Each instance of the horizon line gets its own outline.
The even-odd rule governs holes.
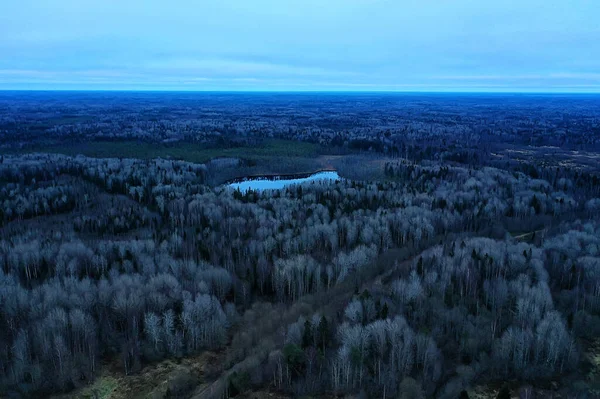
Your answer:
[[[505,90],[464,90],[460,89],[452,90],[349,90],[342,89],[338,90],[281,90],[221,89],[212,89],[208,90],[196,89],[145,89],[141,88],[127,89],[73,89],[63,88],[41,89],[32,89],[24,88],[6,89],[0,88],[0,93],[15,92],[32,93],[36,92],[91,93],[197,93],[229,93],[233,94],[237,93],[242,94],[287,94],[291,93],[320,94],[425,94],[523,94],[538,95],[543,94],[550,95],[554,94],[561,95],[600,95],[600,90],[596,91],[562,91],[550,90],[546,91],[518,90],[509,89]]]

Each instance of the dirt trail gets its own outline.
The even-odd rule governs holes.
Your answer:
[[[201,383],[189,394],[194,398],[204,398],[219,397],[224,382],[233,371],[243,369],[255,359],[264,360],[272,350],[278,349],[278,336],[283,328],[296,321],[300,315],[309,316],[317,311],[330,317],[336,317],[351,299],[358,285],[361,290],[385,289],[385,285],[389,279],[411,265],[413,255],[402,249],[390,249],[378,257],[366,275],[356,278],[351,278],[325,292],[305,296],[292,304],[263,304],[268,310],[251,308],[247,312],[256,312],[255,316],[245,319],[245,315],[233,338],[253,334],[253,344],[241,356],[236,351],[234,342],[230,342],[226,349],[219,352],[205,352],[199,355],[178,360],[168,359],[157,363],[146,365],[140,372],[130,376],[125,376],[118,364],[114,362],[103,365],[100,373],[92,385],[79,389],[67,395],[54,396],[53,399],[81,398],[108,399],[149,398],[164,398],[171,378],[183,373],[188,373],[198,378]],[[210,369],[218,369],[229,361],[232,367],[226,367],[217,380],[210,380]],[[269,398],[280,397],[265,393]]]

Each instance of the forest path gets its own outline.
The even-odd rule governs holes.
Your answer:
[[[518,235],[512,237],[516,240],[524,240],[524,239],[532,237],[541,233],[545,235],[545,233],[549,230],[545,228],[543,229],[541,229]]]
[[[270,353],[279,349],[283,346],[283,336],[288,326],[297,321],[300,316],[310,317],[317,312],[329,318],[339,319],[343,315],[343,311],[352,298],[356,291],[384,289],[388,280],[398,272],[409,269],[414,259],[415,253],[407,248],[392,248],[379,255],[370,268],[366,268],[361,275],[354,275],[326,291],[304,296],[292,304],[278,304],[266,303],[258,304],[244,314],[244,320],[237,329],[231,342],[225,350],[225,363],[230,363],[231,367],[224,369],[220,378],[209,384],[205,384],[197,388],[192,398],[196,399],[215,398],[220,398],[231,375],[236,372],[252,371],[255,367],[259,367],[268,357]]]

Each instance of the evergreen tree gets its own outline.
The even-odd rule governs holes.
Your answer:
[[[417,263],[417,273],[419,276],[423,276],[424,275],[423,260],[422,256],[420,256]]]
[[[312,346],[313,341],[312,330],[312,323],[307,319],[304,324],[304,331],[302,337],[302,348],[304,349],[309,347]]]
[[[511,399],[510,389],[509,389],[508,385],[504,384],[498,393],[498,394],[496,397],[496,399]]]
[[[319,337],[319,342],[322,346],[323,353],[325,351],[330,332],[328,323],[327,319],[323,316],[322,316],[317,329],[318,339]]]
[[[387,303],[384,303],[384,304],[381,311],[381,319],[387,319],[389,311],[389,309]]]

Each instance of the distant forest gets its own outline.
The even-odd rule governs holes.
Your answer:
[[[204,398],[241,397],[356,397],[383,398],[555,397],[594,398],[600,390],[600,95],[563,95],[98,93],[0,92],[0,396]],[[264,190],[234,191],[225,182],[250,175],[308,173],[325,168],[336,170],[343,179]],[[134,390],[132,381],[154,375]]]

